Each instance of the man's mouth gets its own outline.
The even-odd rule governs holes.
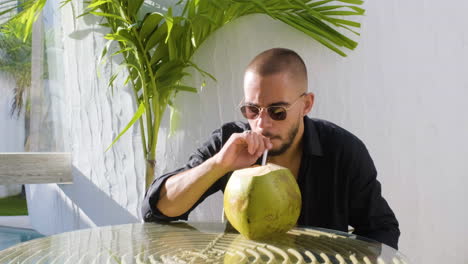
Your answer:
[[[264,133],[266,134],[261,134],[264,136],[270,139],[271,140],[276,139],[280,140],[281,138],[280,136],[276,136],[269,133]]]

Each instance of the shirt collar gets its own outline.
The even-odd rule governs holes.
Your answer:
[[[304,124],[303,145],[303,154],[308,155],[323,156],[322,148],[315,124],[314,123],[313,119],[310,118],[306,116],[304,118]]]

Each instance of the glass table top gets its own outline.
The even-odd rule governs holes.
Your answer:
[[[297,227],[284,234],[269,239],[256,241],[248,240],[243,237],[228,224],[218,223],[190,223],[178,222],[169,224],[139,223],[94,228],[63,233],[22,243],[7,249],[0,251],[0,263],[114,263],[312,263],[317,264],[330,263],[365,263],[390,264],[409,263],[406,257],[396,250],[383,244],[350,234],[326,229]]]

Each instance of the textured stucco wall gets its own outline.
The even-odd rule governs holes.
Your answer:
[[[0,152],[20,152],[24,151],[24,139],[25,135],[24,126],[24,115],[16,116],[17,115],[11,116],[11,103],[14,95],[13,92],[15,85],[15,80],[5,73],[0,72]],[[1,185],[2,183],[0,179],[0,198],[17,194],[21,192],[21,185],[14,184],[6,185]]]
[[[24,138],[25,134],[24,127],[24,115],[16,116],[18,115],[11,116],[11,104],[14,97],[14,93],[15,81],[12,77],[7,75],[6,73],[0,72],[0,140],[0,152],[20,152],[24,150]]]
[[[468,46],[468,22],[462,11],[468,9],[468,3],[458,0],[445,7],[435,0],[397,1],[378,1],[366,2],[367,15],[362,18],[363,26],[359,48],[344,59],[320,46],[310,39],[282,24],[262,16],[245,17],[225,27],[207,40],[196,55],[195,60],[200,66],[217,77],[218,82],[208,81],[208,85],[197,95],[181,93],[176,101],[181,113],[180,129],[172,138],[167,137],[168,126],[166,121],[161,129],[158,151],[158,174],[175,168],[183,164],[195,147],[205,140],[210,132],[224,122],[241,118],[235,109],[242,97],[242,71],[249,60],[259,52],[268,48],[281,46],[296,50],[303,56],[309,67],[309,87],[316,95],[316,104],[310,115],[332,121],[354,133],[366,143],[377,167],[384,194],[399,219],[402,233],[399,247],[415,263],[464,263],[468,261],[468,253],[464,240],[468,233],[466,203],[468,140],[468,118],[466,114]],[[109,153],[102,152],[131,117],[133,106],[128,88],[116,87],[113,95],[106,85],[106,77],[97,80],[95,73],[96,61],[103,43],[101,29],[94,28],[89,18],[72,21],[69,7],[62,10],[64,84],[67,103],[63,107],[69,117],[64,123],[67,139],[65,149],[72,151],[75,183],[67,186],[48,185],[35,187],[30,190],[30,204],[33,208],[33,224],[38,230],[53,233],[90,226],[136,221],[143,187],[143,167],[138,129],[131,130]],[[195,211],[190,218],[219,220],[221,215],[221,195],[211,197],[210,204],[204,209]],[[200,84],[202,79],[197,75],[186,81],[194,85]],[[103,75],[108,77],[112,67],[106,66]]]
[[[48,128],[42,133],[51,133],[49,144],[50,148],[42,147],[41,151],[70,151],[72,155],[73,184],[65,184],[27,185],[28,207],[33,227],[43,234],[53,234],[71,230],[90,227],[134,222],[138,221],[140,203],[143,192],[143,166],[138,166],[143,160],[139,137],[136,135],[137,129],[131,129],[109,152],[103,152],[132,117],[134,108],[129,87],[116,86],[113,93],[107,86],[107,79],[117,67],[112,64],[100,68],[104,77],[98,79],[96,74],[97,60],[105,43],[102,29],[95,28],[97,23],[90,17],[74,20],[73,17],[83,13],[83,1],[74,1],[74,9],[69,5],[59,10],[57,1],[48,1],[44,13],[44,22],[45,32],[50,35],[46,51],[50,75],[44,86],[45,96],[43,109]],[[115,83],[123,83],[122,78],[118,78]]]

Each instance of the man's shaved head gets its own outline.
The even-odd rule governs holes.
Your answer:
[[[250,63],[247,68],[245,73],[250,72],[257,74],[261,76],[267,76],[276,74],[281,73],[286,73],[292,78],[304,84],[306,86],[301,88],[301,90],[307,87],[307,70],[304,62],[300,56],[295,52],[289,49],[281,48],[274,48],[265,51],[256,56]]]
[[[311,110],[313,103],[313,93],[307,93],[307,72],[306,67],[303,61],[297,53],[291,50],[282,48],[273,48],[265,51],[256,56],[248,66],[245,72],[244,79],[244,97],[243,102],[244,106],[249,106],[256,114],[248,119],[251,130],[270,139],[273,147],[269,150],[269,156],[274,157],[280,156],[300,145],[300,141],[304,130],[303,118]],[[283,119],[279,120],[274,118],[271,113],[271,107],[282,107],[281,111],[287,116]]]

